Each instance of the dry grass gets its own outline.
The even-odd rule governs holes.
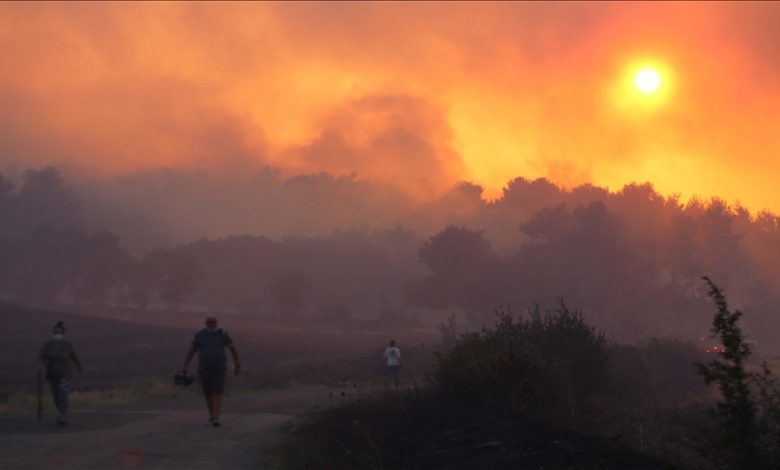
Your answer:
[[[195,390],[192,386],[184,391],[175,388],[170,381],[159,377],[149,379],[135,380],[107,388],[88,390],[73,390],[69,395],[70,407],[75,408],[86,408],[123,405],[165,399],[180,395],[194,396]],[[37,394],[26,391],[20,391],[10,395],[0,405],[0,414],[7,415],[27,415],[37,412]],[[43,386],[43,410],[47,411],[53,408],[48,382],[44,381]]]

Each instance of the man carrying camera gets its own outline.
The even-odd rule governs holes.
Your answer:
[[[224,386],[226,371],[226,360],[225,347],[230,350],[234,365],[234,374],[238,375],[240,371],[240,362],[238,353],[232,340],[226,331],[217,327],[217,321],[216,317],[211,316],[206,318],[205,327],[195,335],[190,348],[186,355],[182,370],[182,374],[186,376],[189,363],[197,351],[199,363],[198,371],[209,412],[209,424],[214,427],[220,427],[219,421],[222,405],[222,394]]]

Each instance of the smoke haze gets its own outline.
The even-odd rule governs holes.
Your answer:
[[[505,183],[516,176],[543,177],[569,187],[588,182],[615,190],[632,181],[650,181],[663,193],[739,200],[753,210],[780,209],[771,191],[779,147],[772,131],[777,118],[780,66],[776,59],[778,5],[766,3],[715,4],[677,3],[482,4],[322,4],[8,4],[0,5],[0,106],[0,164],[21,169],[56,163],[81,175],[112,176],[169,168],[243,175],[270,165],[288,176],[326,172],[393,184],[417,200],[437,197],[459,179],[483,185],[486,198],[498,197]],[[671,95],[657,110],[628,105],[618,96],[625,71],[644,59],[662,64]]]

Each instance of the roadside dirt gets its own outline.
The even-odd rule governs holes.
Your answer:
[[[273,468],[269,450],[285,436],[285,426],[298,414],[327,404],[329,391],[323,387],[291,391],[277,391],[226,397],[221,428],[207,427],[207,415],[203,401],[190,398],[111,408],[77,409],[70,413],[68,426],[58,427],[53,413],[45,414],[40,425],[32,415],[0,417],[0,466],[7,469],[40,468],[110,468],[114,469],[157,468],[175,469],[250,468]]]

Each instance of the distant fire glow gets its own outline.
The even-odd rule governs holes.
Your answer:
[[[123,177],[164,168],[248,175],[268,166],[286,175],[326,173],[360,178],[398,187],[421,203],[434,199],[460,180],[479,184],[487,201],[500,197],[507,182],[516,177],[544,178],[569,188],[585,183],[616,189],[635,181],[650,181],[662,194],[738,201],[750,210],[780,212],[780,199],[773,190],[780,167],[780,141],[776,137],[780,67],[773,48],[780,40],[780,2],[454,2],[446,5],[434,2],[238,2],[229,6],[206,2],[70,2],[66,3],[0,2],[0,167],[20,168],[68,165],[77,175]]]

